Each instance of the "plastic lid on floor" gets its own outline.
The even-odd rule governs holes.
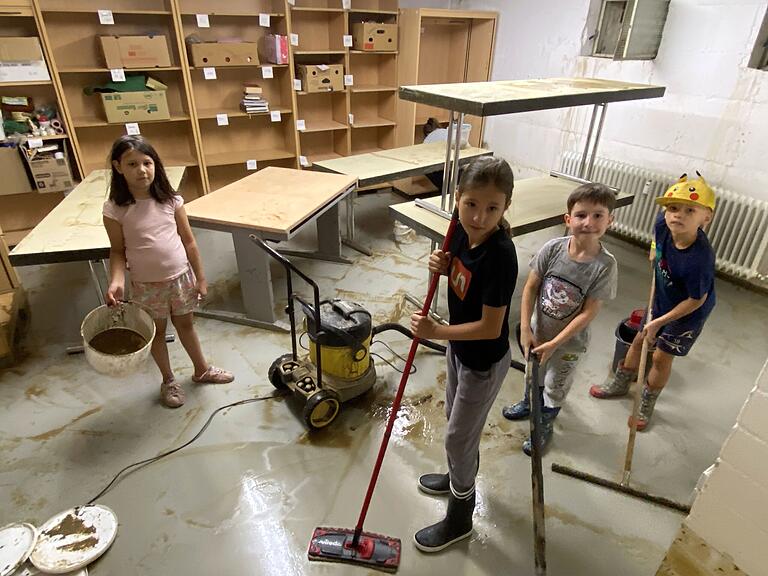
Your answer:
[[[39,571],[31,562],[26,562],[22,567],[12,574],[12,576],[44,576],[44,573]],[[83,568],[83,569],[73,572],[68,573],[63,576],[88,576],[88,572],[87,568]]]
[[[35,546],[37,538],[37,532],[34,526],[24,523],[14,523],[0,528],[0,576],[8,576],[12,574],[28,559]]]
[[[53,574],[65,574],[83,568],[101,556],[112,545],[117,533],[117,517],[110,508],[100,505],[90,505],[72,509],[61,513],[48,520],[40,529],[37,543],[30,557],[31,561],[41,572]]]

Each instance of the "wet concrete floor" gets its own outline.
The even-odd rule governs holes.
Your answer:
[[[299,404],[282,398],[239,406],[220,414],[197,442],[185,450],[130,474],[98,501],[116,511],[121,526],[113,547],[90,568],[93,575],[240,575],[367,574],[369,570],[348,565],[309,563],[305,551],[315,525],[354,527],[400,375],[377,357],[378,380],[372,392],[345,405],[339,418],[328,430],[310,435],[301,421]],[[81,356],[65,356],[63,347],[77,339],[80,320],[97,303],[85,263],[73,263],[20,269],[33,311],[20,364],[0,374],[0,524],[23,520],[39,525],[58,512],[89,501],[123,467],[190,440],[217,406],[274,392],[265,375],[272,360],[290,349],[289,336],[201,318],[196,324],[209,360],[236,372],[237,381],[224,387],[191,383],[191,366],[179,342],[169,345],[177,376],[185,385],[188,403],[174,411],[158,404],[159,375],[151,362],[139,373],[119,380],[95,374]],[[577,379],[555,429],[556,437],[544,460],[549,574],[573,576],[653,575],[682,520],[682,515],[548,471],[553,461],[617,480],[623,461],[630,399],[599,402],[588,397],[588,386],[603,379],[612,357],[615,325],[634,308],[644,306],[649,279],[643,250],[610,238],[605,241],[620,263],[619,297],[607,303],[593,327],[592,349],[579,368]],[[530,462],[520,451],[528,425],[503,420],[500,407],[520,398],[523,375],[510,371],[484,432],[474,536],[440,554],[424,555],[411,544],[412,533],[443,515],[445,500],[420,494],[415,485],[420,473],[445,470],[443,401],[445,374],[443,358],[421,351],[408,386],[365,528],[404,540],[400,574],[533,574]],[[718,280],[719,304],[691,356],[675,364],[669,387],[659,401],[653,426],[637,440],[633,478],[636,486],[678,500],[688,500],[701,472],[713,462],[764,360],[768,344],[768,299]],[[382,192],[358,199],[359,240],[375,250],[372,258],[344,249],[356,262],[351,266],[299,259],[295,262],[319,283],[323,297],[339,296],[365,304],[376,322],[407,320],[411,309],[402,301],[405,293],[425,294],[428,242],[411,234],[396,238],[385,206],[399,198]],[[229,235],[197,230],[215,304],[237,310],[239,297],[234,253]],[[552,229],[516,239],[521,267],[520,290],[531,253],[562,229]],[[409,341],[394,332],[380,337],[401,355],[407,353]],[[273,268],[277,309],[284,307],[284,276]],[[403,364],[379,342],[371,349],[397,365]],[[313,245],[311,230],[294,242],[299,248]],[[519,292],[513,299],[513,319],[519,314]]]

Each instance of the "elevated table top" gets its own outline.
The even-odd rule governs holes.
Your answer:
[[[570,78],[560,78],[442,84],[400,87],[398,95],[401,99],[482,117],[548,109],[662,97],[666,87],[593,78],[574,77]]]
[[[427,144],[421,144],[321,161],[312,164],[321,171],[357,176],[360,188],[402,178],[426,174],[442,169],[445,162],[446,150],[446,142],[435,142]],[[491,151],[480,148],[468,147],[460,151],[460,164],[466,163],[477,157],[491,155]]]
[[[110,170],[102,169],[93,171],[79,184],[31,231],[15,247],[9,255],[11,263],[16,266],[78,261],[94,259],[103,259],[109,256],[110,244],[102,218],[102,207],[108,196]],[[173,189],[178,190],[182,182],[186,167],[167,167],[166,172]]]
[[[239,228],[267,233],[273,239],[288,239],[307,221],[319,215],[352,191],[357,179],[350,176],[275,167],[268,167],[190,202],[186,208],[190,222],[197,227],[228,231]]]
[[[568,179],[548,176],[520,180],[516,182],[510,206],[504,214],[511,226],[513,235],[517,236],[564,223],[563,217],[566,211],[566,202],[569,194],[581,184]],[[390,212],[393,218],[411,227],[418,233],[438,242],[442,242],[449,224],[449,220],[431,211],[417,205],[415,201],[390,205]],[[620,192],[617,197],[617,207],[632,204],[634,194]],[[441,199],[438,195],[425,200],[439,208]]]

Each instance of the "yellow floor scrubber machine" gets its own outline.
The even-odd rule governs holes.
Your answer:
[[[292,352],[281,356],[274,361],[268,371],[269,380],[278,389],[290,389],[294,395],[304,401],[303,418],[309,429],[321,429],[331,424],[339,414],[342,403],[363,394],[372,388],[377,377],[370,351],[372,332],[372,321],[370,313],[361,305],[340,299],[320,301],[319,289],[316,283],[297,268],[288,260],[258,237],[251,235],[252,241],[274,258],[286,269],[288,300],[286,311],[290,320]],[[309,337],[309,355],[299,357],[295,308],[295,302],[299,302],[305,315],[304,327]],[[296,274],[311,286],[313,293],[313,302],[309,303],[293,291],[292,272]]]

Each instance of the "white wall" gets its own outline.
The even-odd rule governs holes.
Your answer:
[[[746,68],[768,3],[764,0],[672,0],[658,57],[652,61],[614,62],[606,59],[581,56],[586,37],[590,0],[452,0],[452,8],[494,10],[500,14],[493,71],[494,80],[574,76],[587,76],[663,85],[668,89],[662,100],[609,104],[599,155],[672,174],[700,170],[710,183],[768,201],[768,72]],[[489,121],[485,139],[492,149],[512,162],[523,177],[558,167],[562,150],[582,149],[591,106],[572,109],[496,117]]]

